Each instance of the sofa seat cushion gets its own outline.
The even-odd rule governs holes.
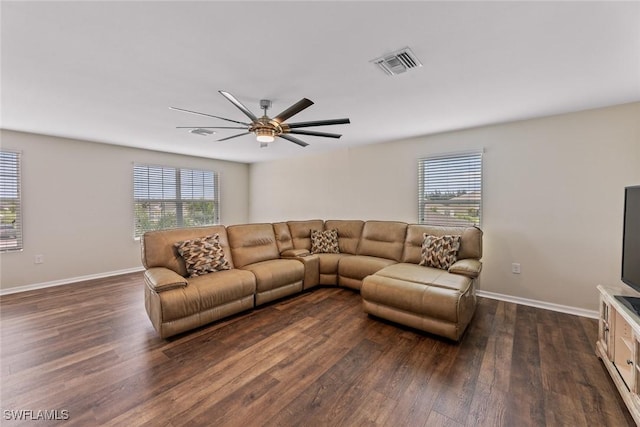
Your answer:
[[[254,274],[256,278],[256,291],[259,293],[299,282],[301,291],[302,287],[302,282],[304,278],[304,265],[300,261],[293,259],[274,259],[247,265],[241,268]]]
[[[463,275],[450,273],[445,270],[429,267],[421,266],[410,263],[399,263],[384,268],[378,271],[376,275],[398,280],[443,288],[463,293],[466,291],[471,284],[471,279]]]
[[[162,321],[167,322],[196,314],[212,308],[253,296],[256,289],[256,282],[255,277],[251,272],[233,269],[203,275],[188,279],[188,286],[172,289],[158,293],[161,302],[162,312]]]
[[[383,268],[396,263],[396,261],[378,257],[357,255],[358,256],[351,256],[341,259],[338,266],[339,282],[339,286],[345,286],[356,290],[360,289],[362,283],[362,279],[367,276],[375,273]]]

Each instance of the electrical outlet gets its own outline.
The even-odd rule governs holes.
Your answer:
[[[40,264],[44,263],[44,256],[41,254],[37,254],[39,255],[35,255],[34,259],[34,263],[36,264]]]
[[[512,273],[515,274],[520,274],[521,272],[521,267],[520,263],[512,263]]]

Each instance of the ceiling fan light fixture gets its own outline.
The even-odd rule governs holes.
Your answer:
[[[257,141],[261,143],[269,143],[274,141],[275,137],[273,129],[263,128],[259,128],[255,130],[255,132]]]
[[[263,143],[269,143],[274,141],[276,139],[272,136],[266,135],[258,135],[257,137],[257,141]]]

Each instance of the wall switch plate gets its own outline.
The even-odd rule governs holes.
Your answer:
[[[512,263],[512,273],[515,274],[520,274],[521,272],[521,267],[520,263]]]
[[[34,259],[34,263],[36,264],[40,264],[44,263],[44,256],[41,254],[37,254],[39,255],[35,255]]]

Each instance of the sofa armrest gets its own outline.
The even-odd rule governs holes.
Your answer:
[[[283,251],[280,255],[284,258],[301,257],[302,257],[310,255],[310,254],[309,250],[305,249],[291,249]]]
[[[184,287],[188,285],[187,279],[186,279],[172,270],[164,267],[154,267],[146,270],[144,273],[144,280],[147,286],[153,291],[158,292]]]
[[[482,263],[475,259],[462,259],[464,260],[459,260],[449,267],[448,271],[449,273],[460,274],[467,276],[471,278],[477,278],[481,271],[482,267]]]

